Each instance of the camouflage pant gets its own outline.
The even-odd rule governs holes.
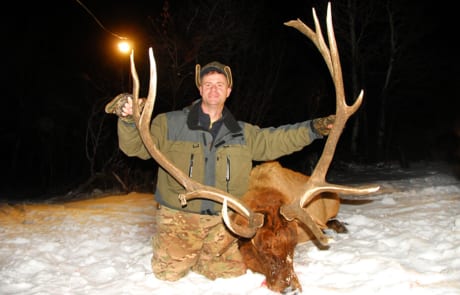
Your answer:
[[[156,232],[152,240],[153,253],[152,260],[152,268],[156,277],[163,280],[174,281],[183,277],[191,270],[212,279],[239,276],[245,274],[247,268],[241,257],[235,237],[228,232],[220,216],[214,216],[195,214],[172,209],[162,206],[157,213]]]

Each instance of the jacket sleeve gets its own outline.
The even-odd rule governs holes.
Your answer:
[[[143,159],[150,159],[151,155],[145,147],[143,142],[140,136],[139,132],[134,123],[128,123],[123,121],[119,119],[117,125],[118,132],[119,148],[128,156],[133,157],[137,157]],[[162,131],[166,124],[166,117],[163,115],[157,115],[152,122],[150,131],[154,142],[158,147],[160,141],[165,136],[162,136],[163,132]]]
[[[253,160],[260,161],[265,161],[274,160],[282,156],[288,155],[301,149],[310,144],[316,139],[323,138],[322,136],[314,132],[311,128],[310,120],[298,123],[285,125],[276,128],[272,127],[266,128],[260,128],[257,126],[246,124],[245,127],[246,140],[253,156]]]

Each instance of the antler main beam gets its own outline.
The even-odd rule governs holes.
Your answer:
[[[356,112],[362,103],[363,95],[362,89],[354,103],[350,106],[346,103],[341,66],[333,26],[331,12],[331,4],[328,2],[326,22],[329,47],[325,42],[317,16],[314,8],[312,9],[315,27],[315,32],[298,19],[287,22],[284,24],[296,29],[308,37],[315,45],[323,57],[331,75],[335,89],[336,95],[336,119],[333,127],[329,134],[322,154],[311,176],[305,185],[304,194],[289,204],[282,207],[281,212],[284,217],[289,220],[296,219],[306,224],[316,236],[320,243],[326,244],[327,240],[308,214],[303,208],[317,195],[322,192],[334,192],[344,194],[355,194],[362,195],[374,192],[378,190],[380,186],[372,186],[352,187],[330,184],[326,180],[326,175],[335,152],[336,147],[342,132],[349,117]]]

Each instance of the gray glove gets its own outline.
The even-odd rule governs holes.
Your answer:
[[[128,98],[132,98],[132,94],[128,93],[122,93],[118,95],[108,103],[105,107],[105,112],[108,114],[113,114],[117,115],[120,119],[128,123],[134,123],[134,120],[132,115],[124,116],[122,115],[123,107],[128,101]],[[140,110],[142,111],[143,108],[145,104],[145,100],[144,99],[140,99]]]
[[[328,128],[335,123],[335,120],[336,116],[334,115],[329,115],[328,117],[324,117],[311,120],[311,124],[312,130],[316,133],[320,135],[325,136],[329,135],[330,132],[332,128]]]

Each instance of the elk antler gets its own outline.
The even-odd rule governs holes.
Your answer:
[[[249,238],[255,235],[257,229],[263,225],[263,214],[253,212],[241,202],[231,195],[225,192],[212,187],[201,184],[188,177],[187,175],[172,164],[159,150],[152,139],[150,131],[150,123],[156,96],[157,77],[156,64],[154,57],[152,48],[149,48],[150,72],[150,79],[148,95],[142,113],[139,106],[139,81],[134,61],[134,51],[130,54],[131,72],[133,79],[133,117],[143,142],[153,159],[164,169],[171,175],[186,189],[187,193],[179,195],[179,199],[182,205],[186,205],[186,200],[197,198],[207,198],[219,202],[224,203],[222,216],[227,216],[227,205],[240,214],[247,217],[249,221],[249,227],[243,227],[233,223],[228,217],[224,219],[227,226],[234,232],[243,237]]]
[[[289,220],[296,219],[308,226],[321,244],[327,245],[327,239],[308,213],[302,208],[308,204],[315,196],[322,192],[333,192],[345,194],[355,194],[362,195],[377,191],[380,186],[374,186],[350,187],[333,184],[329,184],[325,179],[327,172],[335,152],[336,145],[348,119],[361,105],[363,94],[362,90],[353,105],[349,106],[346,104],[345,95],[340,61],[332,23],[331,10],[331,5],[329,1],[327,9],[327,17],[326,19],[329,48],[325,43],[314,7],[313,10],[313,15],[315,26],[315,32],[306,25],[299,19],[286,22],[285,25],[295,28],[309,38],[315,45],[323,57],[326,63],[332,78],[336,94],[336,119],[332,129],[329,134],[322,154],[313,172],[305,186],[303,195],[295,199],[292,203],[282,206],[280,210],[282,215]]]

